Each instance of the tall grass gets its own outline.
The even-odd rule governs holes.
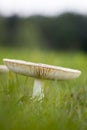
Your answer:
[[[36,62],[40,62],[50,64],[79,69],[82,71],[82,75],[77,79],[69,81],[51,81],[45,80],[44,83],[44,91],[45,97],[42,102],[31,100],[33,84],[34,79],[29,77],[28,80],[26,76],[22,76],[11,72],[8,74],[0,74],[0,130],[86,130],[87,128],[87,55],[86,55],[82,53],[62,53],[42,51],[34,50],[35,51],[23,50],[9,50],[5,49],[0,51],[0,56],[1,54],[0,60],[2,65],[2,58],[10,58],[19,59]]]

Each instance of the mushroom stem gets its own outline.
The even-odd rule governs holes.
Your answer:
[[[42,79],[38,79],[36,78],[34,82],[33,92],[32,97],[32,98],[36,98],[37,96],[38,100],[42,100],[44,98],[43,87],[43,83]]]

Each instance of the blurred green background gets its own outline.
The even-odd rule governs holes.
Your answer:
[[[18,17],[18,15],[13,15],[9,17],[3,16],[5,15],[0,15],[0,64],[3,64],[3,58],[10,58],[35,62],[48,64],[52,64],[58,66],[62,66],[71,68],[81,70],[82,74],[78,79],[69,81],[44,81],[44,89],[45,97],[41,103],[37,101],[38,102],[34,102],[31,99],[33,89],[33,85],[34,79],[29,77],[26,81],[26,77],[20,75],[16,75],[15,73],[4,74],[0,74],[0,130],[87,130],[87,16],[75,13],[68,13],[64,13],[60,15],[56,16],[50,16],[34,15],[26,17]]]
[[[0,16],[0,48],[5,47],[16,48],[14,47],[21,48],[26,48],[30,49],[30,50],[35,48],[49,50],[54,50],[58,51],[62,50],[67,51],[80,51],[87,52],[87,16],[79,14],[73,13],[65,13],[58,16],[53,16],[49,17],[37,15],[28,17],[19,17],[16,15],[15,15],[8,17]]]

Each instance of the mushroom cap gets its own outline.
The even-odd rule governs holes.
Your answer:
[[[71,79],[76,78],[81,74],[81,71],[67,68],[61,67],[50,65],[45,64],[37,63],[28,62],[20,60],[8,59],[3,59],[3,60],[5,64],[8,68],[10,70],[16,73],[21,74],[27,76],[39,78],[44,79],[59,80],[67,80]]]
[[[0,73],[6,73],[10,70],[6,67],[8,66],[2,65],[0,65]]]

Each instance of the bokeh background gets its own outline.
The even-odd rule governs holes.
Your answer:
[[[44,91],[45,97],[41,102],[37,101],[37,97],[34,101],[32,98],[32,94],[33,88],[34,78],[16,74],[12,72],[6,73],[0,73],[0,130],[87,130],[87,0],[0,0],[0,64],[3,64],[3,58],[15,59],[38,63],[43,63],[58,66],[62,66],[68,68],[77,69],[81,71],[81,75],[78,79],[74,80],[66,81],[62,81],[44,80]]]
[[[75,0],[60,0],[62,1],[54,0],[40,0],[12,0],[0,0],[0,47],[8,47],[13,48],[17,47],[22,48],[27,48],[31,49],[36,48],[50,50],[54,50],[58,51],[62,50],[67,51],[80,51],[87,52],[87,4],[86,0],[79,0],[81,1]]]

